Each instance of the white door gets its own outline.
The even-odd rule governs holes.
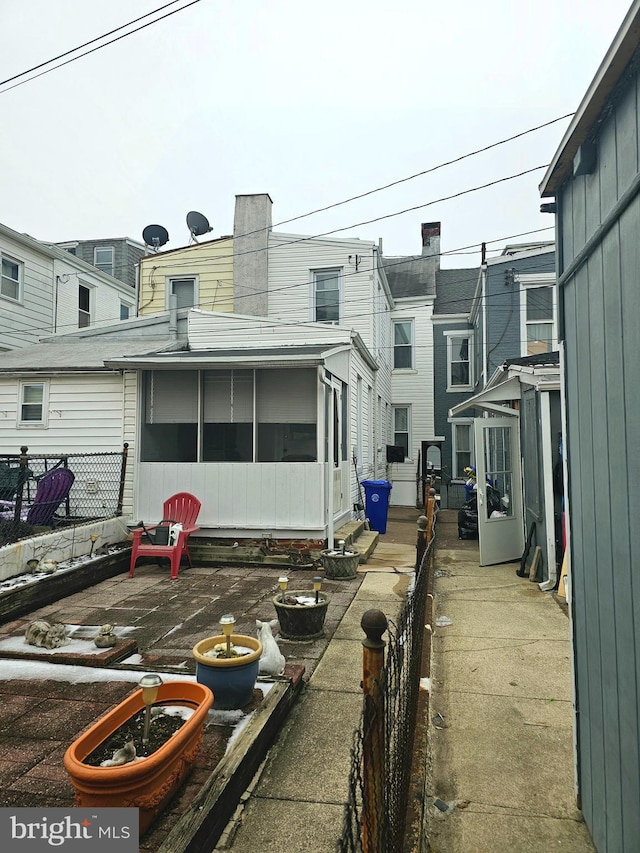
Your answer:
[[[481,418],[475,420],[475,435],[480,566],[520,560],[524,547],[524,542],[519,437],[519,417]]]

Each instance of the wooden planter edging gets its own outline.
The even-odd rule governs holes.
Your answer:
[[[260,766],[295,702],[302,687],[304,668],[299,666],[290,680],[275,682],[239,736],[233,747],[221,760],[185,813],[165,838],[157,853],[209,853],[222,835],[242,796]]]
[[[81,563],[76,567],[61,569],[33,583],[26,584],[0,593],[0,624],[7,622],[87,588],[127,570],[129,566],[131,547],[126,547],[119,551]]]

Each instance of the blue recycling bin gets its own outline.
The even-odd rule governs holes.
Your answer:
[[[366,514],[372,529],[382,534],[386,532],[389,501],[392,485],[389,481],[383,480],[362,480],[361,485],[365,491],[365,498]]]

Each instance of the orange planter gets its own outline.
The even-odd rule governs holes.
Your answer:
[[[83,762],[98,746],[145,707],[141,688],[107,713],[71,744],[64,755],[64,765],[74,787],[76,804],[80,807],[137,807],[139,811],[139,831],[142,835],[176,792],[188,774],[200,747],[206,715],[213,702],[213,694],[209,688],[196,682],[176,681],[164,683],[159,688],[155,704],[180,705],[196,709],[192,715],[161,748],[148,757],[123,765],[112,767],[94,767]]]

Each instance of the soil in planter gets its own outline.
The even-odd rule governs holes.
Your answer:
[[[145,714],[143,710],[121,726],[84,759],[83,763],[92,766],[100,766],[104,760],[112,760],[114,752],[133,740],[136,751],[136,757],[148,757],[166,743],[170,738],[186,722],[181,716],[162,714],[152,715],[149,733],[149,740],[146,744],[142,743],[144,728],[144,720]]]
[[[112,759],[114,752],[133,740],[136,750],[136,757],[147,757],[155,752],[171,738],[187,720],[178,715],[156,714],[152,713],[148,743],[143,745],[142,740],[144,728],[144,711],[141,711],[121,726],[84,759],[83,763],[92,766],[100,766],[103,761]],[[249,714],[259,706],[265,697],[261,689],[254,688],[251,701],[242,709],[245,714]],[[215,726],[208,730],[219,732],[221,744],[221,755],[223,754],[227,742],[233,731],[232,727],[220,726]]]

